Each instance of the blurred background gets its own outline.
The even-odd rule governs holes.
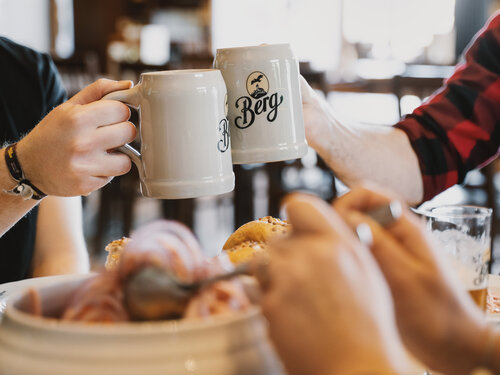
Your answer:
[[[465,47],[494,11],[500,9],[500,1],[486,0],[134,0],[0,0],[0,34],[37,50],[50,53],[55,61],[70,96],[100,77],[138,81],[143,71],[211,67],[216,48],[289,42],[300,61],[301,73],[335,109],[338,115],[361,123],[391,126],[421,103],[451,74]],[[135,169],[84,199],[85,232],[89,250],[96,265],[101,265],[105,245],[112,240],[128,234],[139,225],[161,217],[180,220],[193,229],[208,255],[215,255],[234,228],[252,219],[268,215],[279,216],[279,201],[289,190],[309,190],[329,200],[347,190],[311,149],[307,156],[300,160],[262,165],[235,166],[236,190],[223,196],[171,201],[148,199],[140,196],[137,173]],[[470,172],[464,186],[452,188],[426,204],[469,203],[497,208],[500,178],[496,162],[482,170]],[[500,258],[500,225],[496,214],[493,229],[493,258]],[[500,265],[494,261],[492,272],[499,273]]]

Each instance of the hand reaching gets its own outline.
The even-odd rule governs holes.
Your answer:
[[[404,373],[405,359],[395,326],[392,303],[387,286],[371,254],[357,239],[336,213],[324,202],[318,198],[297,194],[291,196],[286,207],[294,232],[289,238],[277,240],[270,246],[271,259],[262,302],[263,311],[270,324],[270,335],[290,375],[307,374],[385,374]]]
[[[404,343],[411,352],[433,370],[453,374],[469,374],[474,367],[480,365],[482,356],[490,334],[482,313],[474,304],[462,287],[460,282],[446,262],[434,248],[431,239],[419,219],[405,207],[399,219],[387,228],[383,228],[363,213],[367,211],[388,203],[399,198],[361,188],[357,188],[344,196],[336,200],[334,206],[345,221],[355,228],[363,222],[370,226],[373,237],[372,253],[377,261],[390,287],[394,302],[398,327]]]

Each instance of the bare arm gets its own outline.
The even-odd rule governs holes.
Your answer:
[[[500,115],[500,58],[498,52],[500,45],[500,12],[497,12],[478,34],[465,55],[465,61],[457,66],[452,76],[444,82],[443,86],[411,114],[393,127],[361,126],[346,123],[335,117],[326,102],[318,97],[303,80],[302,87],[306,133],[309,142],[337,174],[349,185],[356,185],[363,180],[369,180],[398,193],[410,204],[429,199],[453,185],[463,181],[468,171],[485,165],[497,157],[499,147],[498,122]]]
[[[75,197],[65,198],[63,197],[47,197],[40,204],[37,222],[37,233],[35,243],[35,249],[33,261],[33,277],[61,274],[78,273],[85,273],[89,271],[89,261],[82,230],[82,216],[81,197]]]
[[[110,92],[131,87],[129,81],[118,82],[106,80],[98,80],[50,112],[28,135],[18,142],[16,153],[25,175],[32,183],[49,196],[75,196],[87,194],[101,187],[110,181],[112,177],[126,173],[130,168],[130,159],[124,154],[109,152],[134,139],[135,135],[135,127],[127,121],[131,113],[124,104],[114,101],[98,100],[104,95]],[[16,184],[10,175],[4,160],[5,149],[0,149],[0,238],[4,234],[32,208],[39,202],[32,199],[25,201],[20,197],[7,194],[3,190],[11,190]]]
[[[413,204],[421,202],[423,198],[423,187],[420,169],[417,157],[404,131],[387,126],[363,125],[346,123],[335,117],[332,109],[327,102],[316,94],[303,78],[301,79],[302,97],[307,140],[339,178],[350,187],[355,186],[367,181],[375,183],[397,193],[405,199],[408,203]]]

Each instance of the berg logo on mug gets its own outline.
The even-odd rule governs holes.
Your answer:
[[[228,97],[226,92],[224,99],[224,117],[219,123],[218,131],[220,135],[220,139],[217,144],[217,149],[223,153],[228,150],[230,144],[230,140],[229,123],[227,119],[228,111]]]
[[[288,44],[243,47],[218,49],[214,62],[214,68],[220,69],[227,87],[229,103],[227,118],[231,135],[232,160],[234,164],[244,164],[270,162],[293,159],[304,156],[307,152],[300,94],[298,63]]]
[[[226,117],[219,122],[218,132],[219,131],[221,137],[219,141],[217,143],[217,149],[222,153],[223,153],[228,150],[229,146],[230,137],[229,130],[229,123]]]
[[[278,108],[283,102],[284,97],[275,92],[270,95],[268,95],[270,89],[269,85],[269,81],[265,74],[259,71],[255,71],[248,76],[246,83],[246,88],[249,96],[243,96],[237,99],[235,105],[236,108],[241,108],[242,115],[235,118],[235,126],[241,129],[247,128],[254,124],[256,116],[258,116],[266,114],[267,120],[270,122],[274,122],[278,115]]]

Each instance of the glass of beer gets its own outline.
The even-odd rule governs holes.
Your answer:
[[[464,287],[469,293],[475,302],[484,312],[486,311],[486,306],[488,279],[488,271],[491,249],[491,238],[490,234],[492,209],[474,206],[442,206],[430,209],[426,214],[427,218],[427,228],[432,234],[439,249],[444,252],[457,273]]]

